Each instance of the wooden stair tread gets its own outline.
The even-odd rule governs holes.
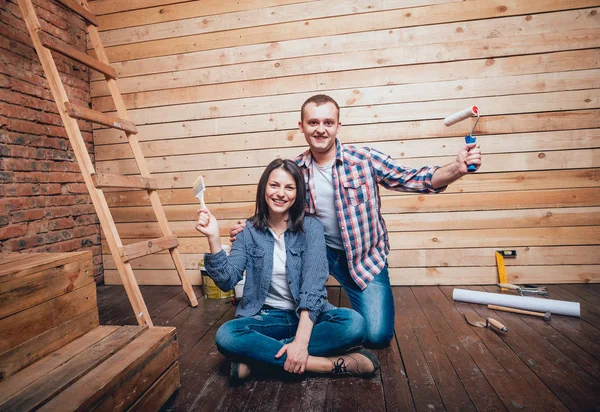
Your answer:
[[[49,49],[64,55],[104,74],[110,78],[115,79],[117,78],[117,73],[115,69],[109,65],[92,57],[87,54],[76,49],[59,40],[44,32],[40,31],[37,33],[43,46]]]
[[[50,372],[84,350],[95,344],[100,340],[119,329],[119,326],[100,326],[55,351],[51,355],[43,358],[34,364],[9,377],[0,384],[0,405],[16,393],[21,391],[29,385]]]
[[[69,116],[73,118],[85,120],[104,125],[109,127],[127,132],[131,134],[137,134],[138,131],[134,123],[131,121],[108,115],[85,107],[72,104],[68,102],[65,102],[65,108]]]
[[[18,277],[26,276],[32,273],[43,270],[49,267],[53,267],[75,259],[77,255],[91,253],[88,251],[81,251],[79,252],[57,253],[12,253],[6,256],[6,260],[0,260],[0,283],[6,281],[14,279]]]
[[[138,380],[148,381],[148,386],[168,368],[177,365],[178,351],[174,327],[153,327],[146,330],[129,343],[122,349],[75,382],[43,406],[40,410],[49,411],[87,410],[117,384],[125,387],[131,380],[125,379],[128,375],[139,375]],[[150,361],[157,360],[154,365],[150,365],[145,361],[151,357]],[[110,403],[112,398],[108,397],[100,403]],[[145,389],[138,386],[136,396]]]
[[[3,268],[4,268],[8,265],[14,265],[16,261],[17,262],[21,260],[28,258],[22,254],[12,253],[8,254],[0,254],[0,273],[2,272]]]
[[[159,238],[135,243],[124,246],[121,249],[121,259],[126,262],[133,259],[156,253],[166,249],[170,249],[178,246],[178,241],[175,235],[168,236]]]
[[[38,379],[18,392],[13,394],[6,399],[0,400],[0,410],[31,410],[39,407],[77,380],[123,348],[147,328],[143,326],[123,326],[96,343],[70,358],[59,366]],[[28,368],[36,368],[36,363],[15,375],[28,372]]]
[[[56,0],[64,6],[68,8],[80,16],[89,23],[97,27],[98,25],[97,17],[87,9],[82,6],[75,1],[71,0]]]
[[[91,274],[93,265],[91,252],[76,253],[6,255],[2,257],[8,273],[31,273],[27,276],[18,276],[0,284],[0,330],[2,334],[0,341],[0,411],[18,411],[43,410],[49,411],[126,410],[139,405],[147,410],[157,410],[179,386],[179,350],[175,327],[121,326],[99,326],[95,283]],[[24,267],[26,261],[32,268]]]
[[[47,258],[42,261],[50,261],[52,266],[35,264],[35,257],[28,259],[34,261],[34,271],[17,266],[18,271],[8,272],[12,277],[4,276],[5,281],[0,281],[0,319],[1,319],[63,295],[67,291],[73,291],[94,282],[93,273],[93,264],[90,253],[68,255],[54,260]]]
[[[96,188],[110,187],[113,188],[135,188],[149,190],[158,190],[158,183],[156,179],[150,177],[132,176],[98,173],[92,174],[92,179]]]
[[[155,405],[162,405],[166,402],[176,389],[180,388],[180,375],[179,364],[177,361],[161,376],[159,378],[145,394],[141,396],[129,410],[132,411],[140,411],[144,412],[155,408]]]

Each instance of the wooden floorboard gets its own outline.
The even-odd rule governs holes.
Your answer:
[[[197,308],[190,307],[185,293],[178,286],[142,286],[141,290],[155,326],[176,326],[180,350],[180,388],[163,406],[162,411],[351,411],[538,410],[558,411],[575,410],[596,410],[600,408],[600,284],[566,285],[549,285],[550,298],[580,302],[582,318],[553,315],[550,321],[532,317],[488,310],[485,306],[452,301],[452,286],[393,287],[396,309],[395,336],[389,347],[375,351],[382,369],[371,379],[347,378],[341,379],[312,375],[281,379],[255,377],[238,387],[229,387],[229,363],[217,350],[214,337],[219,327],[234,316],[235,308],[229,300],[203,299],[201,288],[193,288],[200,301]],[[99,286],[98,301],[101,324],[137,324],[123,286]],[[509,328],[508,333],[498,333],[486,328],[471,327],[463,320],[464,312],[483,318],[491,316],[503,321]],[[345,292],[338,287],[328,287],[328,300],[336,306],[349,307],[350,303]],[[497,286],[462,286],[466,289],[498,292]]]
[[[523,389],[523,393],[530,397],[531,401],[539,400],[539,403],[534,405],[533,409],[553,410],[555,411],[566,410],[563,403],[551,392],[545,384],[530,368],[516,352],[506,345],[500,334],[489,329],[477,328],[469,326],[477,337],[509,373],[512,379]],[[452,294],[453,287],[445,286],[447,287],[440,287],[440,291],[444,294],[448,302],[453,305],[460,315],[465,314],[478,315],[473,308],[471,304],[452,301]],[[475,339],[467,335],[463,339]],[[538,319],[535,320],[542,322]]]
[[[598,381],[594,380],[591,376],[537,332],[527,325],[522,315],[504,312],[491,312],[483,305],[473,305],[476,312],[483,318],[491,316],[496,318],[505,324],[509,329],[509,333],[501,335],[504,341],[527,362],[534,371],[565,404],[568,408],[576,410],[585,410],[594,406],[597,401],[595,393],[599,393]],[[493,288],[479,287],[471,287],[475,290],[491,291]]]

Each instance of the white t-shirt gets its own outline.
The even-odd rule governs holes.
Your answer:
[[[339,226],[339,221],[336,213],[334,192],[333,185],[333,168],[334,160],[326,166],[319,165],[313,160],[312,165],[312,169],[314,181],[314,191],[313,195],[315,203],[316,216],[323,225],[325,234],[326,245],[335,249],[344,250],[343,243]]]
[[[296,310],[296,304],[290,291],[287,280],[286,269],[286,255],[284,235],[278,236],[273,230],[269,228],[275,239],[273,262],[273,271],[268,293],[265,304],[274,308],[286,310]]]

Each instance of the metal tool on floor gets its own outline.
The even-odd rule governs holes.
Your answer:
[[[548,296],[548,292],[546,288],[542,287],[521,287],[513,284],[507,283],[498,283],[498,286],[504,289],[515,290],[522,296],[531,296],[535,295],[540,296]]]
[[[509,329],[497,320],[489,317],[485,319],[485,321],[479,318],[472,314],[462,314],[467,322],[467,323],[475,327],[488,328],[499,331],[503,332],[507,332]]]
[[[506,273],[504,262],[504,258],[516,258],[517,255],[516,250],[498,250],[495,254],[498,272],[499,282],[504,284],[508,283]],[[504,288],[501,290],[509,290]]]
[[[540,317],[544,320],[547,321],[551,320],[551,311],[542,312],[538,312],[519,309],[508,307],[495,305],[487,305],[487,309],[496,310],[514,313],[519,314],[523,314],[533,316]]]

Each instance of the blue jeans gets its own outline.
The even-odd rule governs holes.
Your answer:
[[[389,278],[387,264],[381,272],[374,277],[365,290],[361,290],[354,281],[349,273],[348,264],[345,252],[327,247],[327,254],[330,272],[345,290],[349,298],[352,308],[362,315],[366,324],[366,345],[374,347],[384,347],[392,340],[394,332],[394,319],[395,313],[393,296]]]
[[[223,355],[232,359],[246,363],[254,364],[258,362],[273,365],[284,366],[286,359],[286,354],[279,358],[274,358],[283,345],[293,341],[297,330],[299,319],[294,310],[275,309],[265,306],[257,315],[250,317],[241,317],[228,321],[219,328],[216,335],[216,342],[218,349]],[[308,348],[309,355],[316,356],[331,356],[340,354],[352,347],[360,345],[364,342],[365,334],[365,323],[362,317],[355,311],[343,308],[336,308],[323,313],[318,318],[313,327]]]

